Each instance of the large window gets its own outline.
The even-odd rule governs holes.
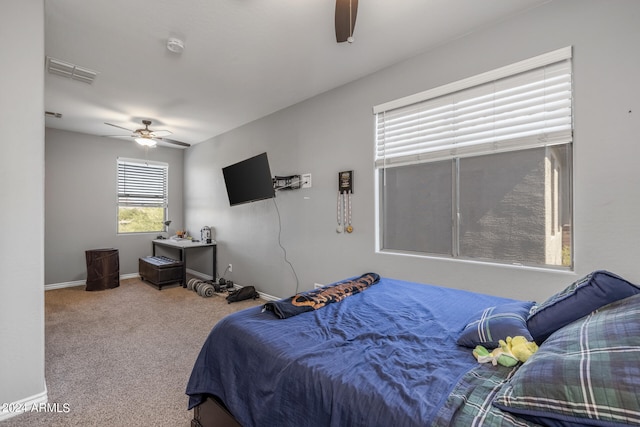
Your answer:
[[[166,221],[168,200],[167,188],[168,180],[168,164],[141,160],[119,158],[117,162],[118,170],[118,233],[131,233],[160,232],[165,230],[164,222]]]
[[[376,162],[378,197],[378,250],[551,267],[571,267],[572,222],[572,91],[571,48],[565,48],[468,79],[374,107],[376,118]]]

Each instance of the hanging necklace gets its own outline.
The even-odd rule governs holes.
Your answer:
[[[347,198],[347,212],[348,220],[346,229],[347,233],[351,233],[353,232],[353,228],[351,224],[352,222],[352,197],[351,190],[349,190],[346,196]]]
[[[341,192],[339,190],[338,194],[337,205],[337,221],[338,225],[336,229],[336,233],[341,233],[345,230],[342,224],[343,210],[343,196]]]

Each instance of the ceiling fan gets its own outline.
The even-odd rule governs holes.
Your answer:
[[[137,143],[144,146],[154,147],[158,141],[160,141],[189,148],[190,144],[183,142],[167,138],[165,137],[173,133],[167,130],[154,130],[148,129],[152,122],[149,120],[142,120],[143,128],[131,130],[121,126],[105,122],[105,124],[131,132],[131,135],[104,135],[108,137],[127,138],[134,138]]]
[[[358,0],[336,0],[335,17],[335,25],[336,39],[338,43],[346,42],[353,43],[354,39],[353,34],[355,26],[357,12]]]

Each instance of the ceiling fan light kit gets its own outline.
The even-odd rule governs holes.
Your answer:
[[[151,147],[155,147],[157,143],[155,143],[157,142],[149,137],[138,137],[134,139],[137,143],[143,146]]]

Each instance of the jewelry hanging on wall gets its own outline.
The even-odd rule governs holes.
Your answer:
[[[341,192],[338,192],[337,207],[337,221],[338,225],[336,229],[336,233],[341,233],[345,230],[344,229],[342,221],[343,213],[342,214],[343,206],[343,196]]]
[[[352,198],[351,196],[352,194],[350,189],[346,195],[347,199],[347,214],[348,218],[346,230],[347,233],[351,233],[353,232],[353,228],[351,224],[352,222],[352,206],[351,202]]]
[[[353,183],[353,171],[343,171],[338,173],[338,225],[337,232],[340,233],[344,232],[351,233],[353,232],[352,219],[352,205]]]

